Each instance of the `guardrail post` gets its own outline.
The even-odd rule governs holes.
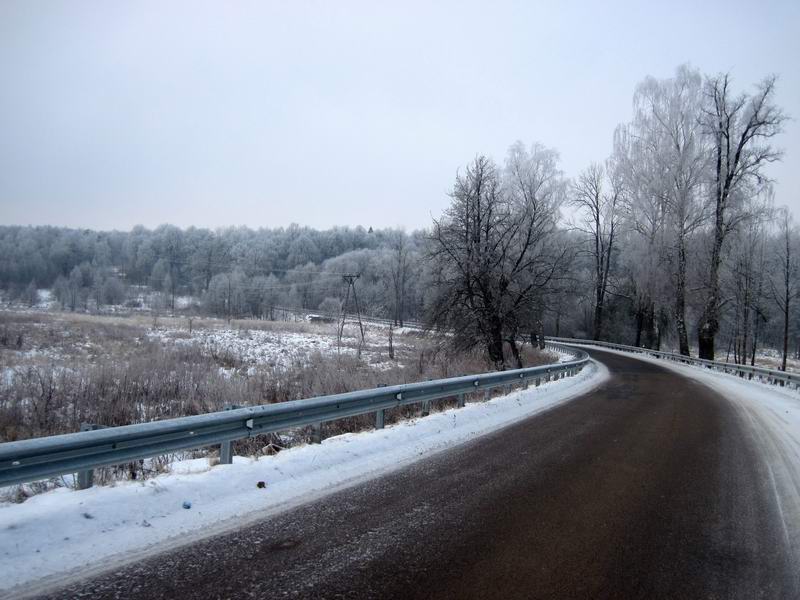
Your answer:
[[[491,396],[490,394],[490,390],[488,387],[484,392],[484,401],[489,401]]]
[[[427,400],[422,402],[421,417],[425,417],[430,415],[430,404],[431,406],[430,400]]]
[[[232,460],[233,456],[232,451],[232,440],[222,442],[220,445],[219,462],[221,464],[232,464]],[[237,409],[242,407],[235,405],[225,405],[223,410],[226,411]]]
[[[322,440],[322,423],[314,423],[312,425],[311,444],[320,444]]]
[[[458,400],[457,404],[458,408],[463,408],[465,405],[465,395],[466,394],[462,393],[458,395]]]
[[[88,469],[77,472],[77,489],[82,490],[93,487],[94,469]],[[88,431],[92,431],[105,428],[105,426],[87,423],[81,423],[80,428],[80,432]]]
[[[375,429],[383,429],[385,426],[385,409],[381,409],[375,412]],[[380,383],[376,386],[379,388],[387,387],[387,384],[383,383]]]
[[[232,464],[232,440],[222,442],[220,446],[219,461],[220,464]]]

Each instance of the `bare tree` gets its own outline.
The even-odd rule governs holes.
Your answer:
[[[758,219],[750,219],[747,224],[734,233],[727,256],[727,285],[726,302],[733,304],[733,333],[731,340],[734,356],[734,361],[740,364],[747,364],[748,355],[756,351],[760,326],[765,316],[763,308],[763,280],[762,275],[765,265],[765,233],[762,222]]]
[[[712,147],[713,173],[712,177],[713,217],[714,222],[707,287],[707,294],[698,328],[699,357],[713,360],[715,337],[719,330],[720,285],[719,276],[723,245],[727,236],[748,214],[741,206],[769,183],[763,171],[765,165],[780,159],[782,154],[768,142],[782,130],[782,126],[787,117],[773,102],[776,77],[772,76],[760,83],[753,95],[741,94],[734,97],[729,74],[722,74],[708,79],[705,85],[705,104],[702,117],[702,125]]]
[[[407,287],[411,269],[410,250],[407,235],[402,230],[392,233],[389,245],[391,253],[390,273],[393,291],[393,313],[392,318],[395,325],[403,326],[405,315],[405,306],[407,294]]]
[[[799,265],[795,249],[797,242],[797,234],[788,209],[782,208],[779,214],[779,232],[775,252],[777,276],[770,276],[770,284],[772,296],[781,313],[783,322],[782,333],[782,351],[781,370],[786,372],[791,307],[793,302],[800,294],[800,288],[798,282]]]
[[[517,366],[522,366],[517,340],[518,334],[531,323],[531,309],[546,287],[561,271],[568,254],[567,249],[556,243],[558,213],[565,187],[563,177],[557,167],[557,153],[537,145],[529,152],[519,143],[511,148],[505,170],[501,172],[490,159],[480,155],[458,176],[451,195],[452,203],[441,219],[434,221],[428,256],[434,264],[436,294],[429,308],[428,317],[432,326],[452,334],[449,338],[461,350],[483,345],[491,362],[498,370],[506,367],[505,344],[509,346]]]
[[[621,215],[623,183],[617,169],[609,163],[606,167],[595,163],[583,172],[573,186],[571,202],[582,212],[582,222],[577,228],[588,236],[590,244],[589,252],[593,260],[594,313],[593,324],[593,339],[598,340],[602,332],[604,307],[609,286],[609,279]]]

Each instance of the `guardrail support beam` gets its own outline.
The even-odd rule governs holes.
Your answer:
[[[93,468],[88,470],[80,471],[77,474],[77,489],[82,490],[91,488],[93,485],[93,480],[94,472]]]
[[[385,409],[382,409],[375,412],[375,429],[383,429],[385,426]]]
[[[93,468],[77,472],[77,489],[82,490],[93,487],[94,477],[94,472]],[[104,426],[87,423],[81,423],[80,428],[80,432],[88,431],[92,431],[105,428]]]
[[[322,440],[322,423],[314,423],[312,425],[311,444],[320,444]]]
[[[219,463],[222,464],[232,464],[232,441],[223,441],[220,446]]]
[[[219,464],[232,464],[233,455],[232,450],[232,441],[225,441],[220,444]],[[226,405],[223,410],[228,411],[240,408],[242,408],[238,405]]]
[[[459,408],[463,408],[465,405],[465,394],[462,393],[458,395],[458,399],[457,406]]]

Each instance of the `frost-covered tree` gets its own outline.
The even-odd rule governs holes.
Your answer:
[[[773,262],[769,276],[770,294],[780,312],[782,322],[781,349],[781,370],[786,371],[791,317],[794,302],[800,295],[800,255],[798,255],[800,242],[797,230],[793,224],[791,215],[785,207],[778,212],[778,234],[772,243],[773,250],[772,254]]]
[[[700,120],[703,97],[702,78],[699,72],[685,65],[678,68],[674,77],[662,80],[648,76],[637,88],[634,97],[634,119],[626,126],[618,129],[615,142],[615,150],[629,195],[628,217],[632,228],[647,246],[646,251],[633,264],[638,267],[651,318],[658,298],[669,292],[661,275],[666,268],[671,278],[672,310],[680,352],[688,356],[689,347],[686,309],[687,301],[687,252],[691,238],[707,220],[706,201],[709,154],[700,129]]]
[[[588,243],[588,253],[592,259],[593,288],[594,292],[593,325],[593,339],[600,339],[603,329],[604,312],[620,224],[622,216],[624,183],[620,171],[610,160],[606,165],[593,164],[579,175],[571,189],[571,203],[578,209],[579,221],[576,228],[587,236]]]
[[[727,237],[749,214],[747,203],[770,184],[763,169],[770,163],[781,159],[782,153],[771,144],[771,139],[780,133],[787,117],[774,102],[776,77],[769,77],[760,83],[753,94],[734,94],[730,74],[721,74],[707,79],[705,86],[705,99],[703,107],[702,126],[711,148],[712,171],[711,184],[713,230],[704,306],[697,330],[700,359],[715,359],[715,338],[719,330],[720,288],[720,268],[723,258],[723,246]]]
[[[435,220],[428,247],[428,258],[433,265],[436,291],[428,307],[428,320],[431,326],[449,334],[449,338],[459,349],[484,348],[491,363],[498,369],[504,369],[508,363],[504,348],[507,344],[518,367],[522,365],[517,336],[531,325],[531,310],[548,285],[562,270],[567,252],[556,244],[558,213],[566,185],[557,166],[557,154],[537,144],[529,152],[519,143],[510,149],[505,169],[500,170],[492,160],[478,155],[457,178],[451,196],[451,204],[440,219]]]

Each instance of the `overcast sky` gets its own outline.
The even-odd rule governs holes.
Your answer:
[[[670,77],[679,63],[688,62],[708,73],[731,70],[739,90],[746,90],[770,72],[780,74],[777,102],[794,118],[777,142],[786,152],[784,162],[769,171],[778,180],[776,201],[800,213],[800,2],[481,2],[280,2],[2,1],[0,5],[0,224],[48,224],[107,229],[166,223],[213,227],[240,225],[273,227],[297,223],[322,228],[337,225],[426,227],[442,210],[457,169],[479,152],[502,160],[510,143],[539,141],[560,151],[564,171],[571,176],[610,153],[614,126],[630,118],[633,89],[644,76]]]

